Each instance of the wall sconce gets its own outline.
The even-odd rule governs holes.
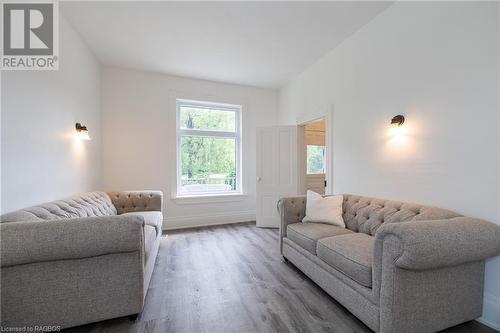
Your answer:
[[[395,115],[391,120],[391,127],[389,131],[389,136],[393,138],[399,138],[406,135],[407,130],[405,127],[407,126],[402,126],[405,121],[405,117],[402,115]]]
[[[391,125],[395,127],[398,127],[402,125],[405,121],[405,117],[402,115],[395,115],[391,120]]]
[[[90,136],[89,136],[87,127],[80,124],[81,123],[77,123],[75,124],[76,134],[76,138],[80,140],[91,140]]]

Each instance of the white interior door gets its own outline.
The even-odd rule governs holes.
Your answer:
[[[257,128],[257,156],[256,160],[257,164],[256,205],[256,221],[257,227],[279,227],[280,219],[277,209],[277,204],[279,199],[284,196],[296,195],[298,193],[297,164],[297,126],[274,126]]]

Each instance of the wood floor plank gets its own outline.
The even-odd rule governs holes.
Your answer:
[[[64,330],[71,333],[81,332],[104,333],[154,333],[158,332],[195,333],[297,332],[311,333],[320,332],[353,333],[368,333],[372,331],[291,264],[283,262],[279,250],[277,230],[256,228],[254,223],[237,224],[170,231],[162,238],[159,252],[143,311],[135,323],[124,317]],[[448,333],[491,333],[497,332],[477,322],[473,321],[442,331]]]

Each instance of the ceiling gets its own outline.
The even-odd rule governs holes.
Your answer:
[[[202,79],[271,88],[279,88],[344,40],[391,4],[391,2],[370,1],[366,2],[166,2],[69,2],[61,2],[61,12],[82,36],[101,62],[107,65],[144,70]]]

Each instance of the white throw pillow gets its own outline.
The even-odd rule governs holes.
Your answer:
[[[345,224],[342,216],[343,210],[343,196],[339,195],[323,197],[318,193],[308,190],[307,192],[306,211],[306,215],[302,221],[303,222],[313,222],[330,224],[345,228]]]

